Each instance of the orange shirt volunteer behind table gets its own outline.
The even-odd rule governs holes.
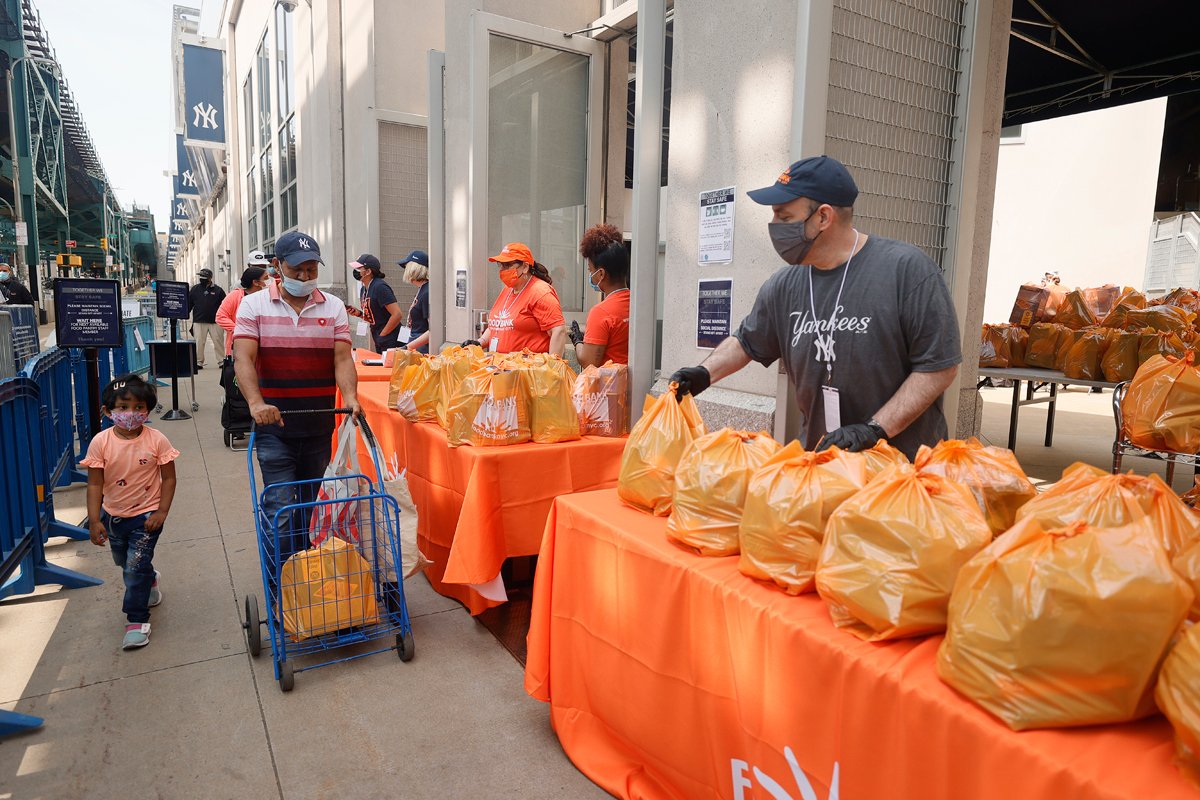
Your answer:
[[[550,514],[536,575],[525,684],[530,695],[550,703],[552,723],[570,760],[604,789],[623,798],[758,798],[773,797],[760,774],[795,798],[811,787],[817,797],[941,800],[1009,800],[1013,798],[1089,798],[1093,800],[1196,798],[1173,764],[1170,725],[1161,716],[1126,725],[1016,733],[939,681],[934,669],[939,636],[872,644],[833,627],[823,602],[814,594],[792,597],[740,574],[737,557],[702,558],[667,541],[665,520],[626,508],[610,490],[559,498]]]
[[[630,303],[630,293],[628,289],[622,289],[612,293],[591,309],[588,316],[583,341],[587,344],[602,345],[606,347],[605,358],[620,364],[628,364],[628,346]]]
[[[418,511],[418,543],[422,552],[435,562],[424,572],[436,590],[463,603],[473,615],[504,602],[489,598],[476,589],[496,580],[506,557],[537,555],[555,496],[615,486],[625,439],[588,436],[580,440],[557,444],[525,444],[500,447],[448,447],[446,432],[434,423],[411,423],[387,407],[388,382],[359,383],[359,400],[386,458],[407,467],[409,486]],[[370,475],[370,462],[360,450],[360,461]]]

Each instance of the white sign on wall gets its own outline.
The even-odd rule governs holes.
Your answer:
[[[700,193],[699,198],[698,243],[698,264],[721,264],[733,262],[733,240],[735,187],[728,187]]]

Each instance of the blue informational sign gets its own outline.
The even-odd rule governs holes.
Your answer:
[[[119,282],[115,280],[76,278],[55,278],[53,284],[56,332],[56,342],[60,347],[105,348],[122,346],[122,330],[120,288]]]
[[[727,279],[699,280],[697,312],[697,348],[715,349],[731,332],[732,308],[732,279]]]
[[[188,293],[190,288],[186,282],[158,280],[156,288],[156,314],[158,318],[169,319],[187,319],[190,313]]]
[[[183,44],[184,111],[186,120],[185,140],[192,145],[224,145],[226,138],[223,68],[223,52],[218,49],[191,44]]]
[[[184,137],[183,133],[176,133],[176,161],[177,167],[173,185],[175,200],[185,197],[199,197],[199,190],[194,170],[188,157],[184,143]],[[173,207],[172,214],[173,219],[175,214]]]

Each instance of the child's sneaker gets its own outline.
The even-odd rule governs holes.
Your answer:
[[[122,648],[125,650],[129,650],[142,647],[148,644],[151,627],[149,623],[132,623],[126,625],[125,630]]]
[[[154,607],[158,605],[162,602],[162,593],[159,586],[159,580],[160,574],[158,570],[155,570],[155,578],[150,590],[148,605],[150,607]]]

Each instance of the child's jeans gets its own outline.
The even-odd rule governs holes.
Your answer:
[[[126,614],[129,623],[145,623],[150,621],[149,602],[150,591],[155,578],[152,558],[161,530],[153,533],[146,531],[144,526],[151,512],[128,518],[115,517],[103,512],[102,519],[108,531],[110,549],[115,563],[122,568],[126,588],[122,610]]]

